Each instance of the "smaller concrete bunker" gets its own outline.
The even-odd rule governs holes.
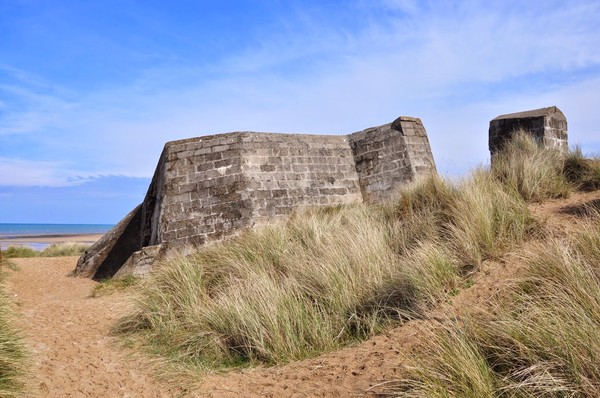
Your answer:
[[[515,132],[521,129],[529,133],[536,138],[539,143],[545,147],[554,147],[564,150],[568,150],[568,141],[567,122],[566,118],[559,108],[555,106],[521,112],[502,115],[498,116],[490,121],[489,130],[489,149],[492,156],[502,147],[503,143],[511,138]]]
[[[425,129],[420,119],[402,116],[390,123],[344,136],[235,132],[168,142],[161,155],[153,178],[143,203],[133,210],[79,259],[74,275],[96,279],[145,274],[152,268],[154,262],[170,250],[199,245],[233,235],[243,229],[285,218],[297,208],[363,202],[380,203],[391,198],[399,187],[419,175],[435,171],[435,165]]]

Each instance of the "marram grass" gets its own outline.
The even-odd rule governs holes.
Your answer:
[[[515,191],[527,201],[539,201],[551,198],[558,198],[567,196],[572,188],[569,181],[563,172],[565,165],[565,155],[555,148],[541,148],[537,142],[529,135],[523,131],[519,131],[514,135],[513,139],[505,144],[500,152],[494,155],[492,162],[492,172],[504,185]]]
[[[285,223],[247,232],[227,242],[202,248],[194,255],[175,259],[161,266],[142,287],[136,313],[123,320],[119,329],[130,336],[138,336],[155,350],[162,350],[170,357],[177,357],[211,367],[234,366],[241,363],[277,364],[312,356],[360,341],[404,320],[421,316],[423,311],[464,286],[465,278],[483,259],[495,256],[524,239],[530,219],[521,199],[503,191],[503,187],[489,177],[473,177],[491,185],[477,191],[473,180],[457,186],[432,176],[407,188],[399,204],[379,207],[359,205],[310,210],[298,214]]]
[[[400,382],[394,390],[396,396],[429,397],[600,397],[600,273],[600,218],[596,212],[595,218],[582,224],[579,232],[570,239],[558,239],[538,245],[523,256],[529,267],[525,277],[514,282],[512,289],[496,300],[494,313],[475,317],[465,316],[466,320],[460,324],[448,322],[433,333],[420,356],[426,360],[409,368],[410,376]]]
[[[74,256],[78,256],[83,254],[91,245],[86,244],[71,242],[66,242],[64,243],[53,244],[43,249],[39,254],[39,256],[44,257],[51,257]]]
[[[391,319],[397,319],[411,312],[411,308],[401,308],[400,303],[411,304],[410,289],[399,290],[383,297],[376,297],[377,291],[392,279],[401,279],[399,259],[387,244],[386,230],[382,224],[373,220],[378,215],[366,206],[358,205],[329,210],[317,210],[296,216],[287,223],[249,232],[227,243],[204,248],[194,256],[178,258],[159,269],[145,286],[138,304],[138,313],[122,323],[125,330],[142,330],[149,340],[166,343],[172,348],[203,363],[235,364],[241,361],[279,363],[302,358],[338,348],[377,332]]]
[[[4,287],[0,284],[0,397],[17,397],[22,396],[26,387],[27,368],[28,360],[25,347],[22,338],[13,326],[13,313],[11,307],[11,303],[4,291]]]

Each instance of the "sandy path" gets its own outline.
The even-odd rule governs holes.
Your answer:
[[[127,311],[127,296],[118,295],[96,298],[87,298],[96,282],[86,279],[67,277],[68,273],[75,268],[76,257],[58,258],[13,259],[20,269],[9,274],[7,286],[19,308],[22,319],[22,327],[27,335],[30,348],[33,354],[34,375],[31,381],[34,396],[49,397],[167,397],[176,395],[159,386],[144,370],[144,366],[128,358],[127,351],[117,346],[108,334],[112,323]]]

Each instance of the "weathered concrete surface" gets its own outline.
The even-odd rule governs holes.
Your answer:
[[[358,132],[348,136],[349,141],[352,148],[362,196],[366,203],[379,203],[392,198],[400,186],[418,176],[435,170],[435,165],[428,138],[424,127],[420,119],[404,116],[397,119],[392,123]]]
[[[155,262],[163,258],[164,252],[162,245],[156,245],[154,246],[149,246],[145,247],[140,250],[133,253],[114,275],[114,278],[120,278],[131,275],[135,277],[142,277],[148,274]]]
[[[79,259],[75,271],[75,275],[83,277],[92,277],[95,279],[101,279],[112,276],[130,256],[134,252],[141,249],[140,232],[141,206],[137,206],[114,227],[86,251]]]
[[[554,106],[550,107],[509,114],[499,116],[490,121],[489,134],[489,150],[492,155],[500,149],[505,141],[509,140],[515,132],[521,129],[530,133],[541,144],[546,147],[555,147],[566,151],[568,148],[568,139],[567,122],[566,118],[559,108]]]
[[[199,245],[233,235],[242,229],[283,219],[299,207],[353,203],[357,202],[380,203],[391,198],[397,189],[418,175],[436,171],[426,132],[419,118],[401,117],[391,123],[345,136],[331,136],[238,132],[167,142],[162,153],[153,179],[143,203],[123,226],[123,221],[80,259],[74,275],[98,278],[146,272],[155,260],[171,249]],[[142,249],[158,245],[164,246],[160,251]]]

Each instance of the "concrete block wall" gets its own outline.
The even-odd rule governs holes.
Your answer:
[[[353,156],[346,137],[340,136],[324,136],[254,133],[247,133],[243,138],[242,167],[246,185],[253,209],[252,217],[255,223],[259,224],[289,215],[299,207],[362,202]]]
[[[164,174],[163,187],[164,191],[160,206],[154,210],[159,212],[159,225],[155,228],[157,236],[148,244],[157,244],[168,242],[174,245],[183,244],[200,245],[209,240],[219,239],[224,231],[243,228],[249,224],[252,213],[242,170],[242,145],[240,132],[172,142],[166,145],[164,152],[165,162],[162,170],[157,170],[156,175]]]
[[[182,244],[198,245],[219,239],[228,232],[287,215],[297,207],[361,201],[357,175],[354,166],[352,153],[345,137],[277,134],[267,133],[237,132],[173,142],[166,144],[150,190],[145,202],[154,204],[145,216],[146,237],[142,242],[142,247],[168,242],[173,245]]]
[[[358,174],[361,192],[365,203],[379,203],[392,198],[398,189],[406,182],[412,180],[417,176],[435,171],[435,165],[426,132],[420,119],[407,117],[400,117],[392,123],[377,127],[368,129],[349,135],[349,141],[354,154],[355,166]]]
[[[489,132],[489,149],[492,156],[496,152],[502,147],[503,143],[510,139],[516,131],[521,129],[532,135],[541,144],[545,147],[553,147],[566,151],[568,148],[568,135],[567,122],[566,118],[559,108],[554,106],[543,108],[527,111],[501,115],[490,121]]]

